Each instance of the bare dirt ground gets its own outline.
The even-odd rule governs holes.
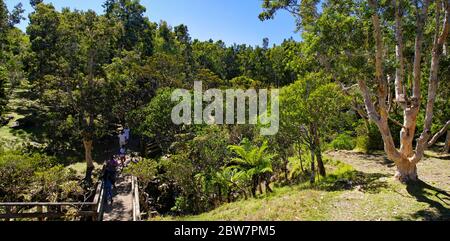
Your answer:
[[[395,164],[387,159],[383,153],[373,154],[363,154],[350,151],[335,151],[326,153],[328,157],[341,161],[350,165],[355,169],[367,175],[376,175],[374,180],[371,181],[373,186],[382,187],[374,189],[370,192],[356,189],[340,194],[333,203],[332,208],[329,212],[332,220],[450,220],[450,160],[431,157],[427,157],[418,164],[418,171],[420,182],[415,184],[405,185],[400,183],[393,178],[395,171]]]
[[[380,153],[372,154],[364,154],[351,151],[333,151],[326,154],[331,158],[339,160],[352,166],[357,170],[366,173],[379,173],[391,176],[395,175],[395,164],[386,158],[384,154]],[[450,160],[431,157],[427,157],[418,164],[418,174],[420,179],[424,182],[446,191],[450,191]]]

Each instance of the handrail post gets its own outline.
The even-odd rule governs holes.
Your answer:
[[[133,201],[132,199],[133,209],[133,221],[140,221],[140,213],[139,192],[139,188],[137,178],[138,177],[132,176],[132,193]]]
[[[96,214],[94,218],[93,217],[94,221],[100,221],[102,220],[103,212],[104,193],[104,186],[103,181],[100,180],[97,187],[96,195],[94,198],[94,203],[95,201],[96,205],[94,205],[94,211]]]
[[[11,212],[11,207],[7,206],[6,208],[5,206],[5,211],[7,215],[9,215],[13,212]],[[6,221],[10,221],[10,218],[8,217],[4,220]]]
[[[43,206],[37,206],[37,212],[39,213],[43,213]],[[38,221],[44,221],[43,218],[44,217],[40,217],[39,216]]]

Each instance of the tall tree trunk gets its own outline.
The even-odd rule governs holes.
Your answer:
[[[418,180],[417,168],[416,164],[411,162],[406,158],[405,159],[399,162],[397,162],[396,166],[397,170],[396,168],[395,178],[400,181],[405,183],[407,182],[414,181]]]
[[[283,155],[283,169],[286,183],[290,182],[289,181],[288,174],[288,159],[287,157]]]
[[[95,167],[94,165],[92,156],[93,144],[92,138],[90,138],[90,135],[86,134],[85,134],[83,138],[83,143],[85,151],[85,156],[86,164],[87,164],[85,180],[89,181],[91,180],[92,172],[93,171]]]
[[[326,177],[326,173],[322,157],[321,150],[321,145],[318,127],[317,124],[318,123],[313,123],[311,129],[311,133],[313,140],[313,151],[317,161],[317,168],[320,175],[324,177],[325,175]]]
[[[265,177],[265,187],[266,193],[270,192],[271,193],[274,191],[270,188],[271,178],[271,174],[266,173],[265,175],[264,173]]]
[[[445,143],[444,152],[445,153],[449,153],[450,149],[450,129],[449,131],[448,129]]]
[[[320,149],[320,147],[318,151],[316,148],[316,155],[318,170],[319,174],[323,177],[327,176],[326,175],[326,172],[322,157],[322,155]]]
[[[263,194],[262,183],[263,181],[262,176],[259,176],[258,179],[258,189],[260,194]]]
[[[315,157],[314,150],[311,149],[310,151],[311,155],[311,167],[310,182],[311,184],[315,182]]]
[[[255,174],[252,178],[252,184],[251,193],[253,197],[256,197],[256,192],[258,185],[258,178]]]
[[[303,143],[299,142],[298,145],[298,152],[300,164],[301,170],[303,174],[305,171],[303,166],[302,151],[301,144]]]

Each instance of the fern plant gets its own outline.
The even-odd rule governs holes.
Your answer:
[[[239,175],[251,177],[250,178],[252,182],[251,186],[252,194],[255,195],[257,186],[260,186],[260,190],[262,190],[261,185],[263,181],[269,182],[267,177],[273,172],[272,161],[275,155],[271,154],[267,152],[268,146],[268,142],[266,141],[260,146],[256,146],[251,143],[248,139],[244,139],[240,145],[231,145],[227,148],[236,155],[231,161],[232,165],[227,168],[229,168],[238,170],[241,174]]]

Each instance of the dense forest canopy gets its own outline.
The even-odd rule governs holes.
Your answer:
[[[33,131],[29,143],[7,147],[0,138],[0,180],[14,180],[19,175],[21,186],[15,187],[17,181],[0,184],[1,201],[28,200],[53,200],[78,199],[81,192],[75,181],[76,177],[62,167],[82,159],[88,164],[82,183],[90,184],[95,173],[95,162],[101,163],[113,152],[109,148],[116,139],[117,127],[129,126],[137,142],[134,149],[146,160],[126,170],[139,178],[141,188],[148,193],[145,208],[164,213],[201,213],[225,203],[271,191],[270,183],[290,184],[306,180],[312,183],[327,175],[323,153],[326,149],[357,149],[364,152],[383,149],[397,167],[397,178],[404,182],[417,180],[417,163],[423,159],[425,150],[438,142],[445,142],[444,152],[449,152],[450,98],[450,60],[449,49],[450,1],[409,1],[263,0],[260,20],[273,19],[278,11],[288,11],[296,20],[302,42],[287,39],[279,45],[270,45],[270,39],[261,39],[261,46],[238,44],[227,45],[222,41],[202,41],[192,38],[186,25],[173,26],[164,21],[156,23],[145,17],[146,8],[137,0],[106,0],[103,5],[104,13],[66,9],[59,11],[51,4],[44,1],[31,1],[34,10],[29,15],[29,24],[24,33],[14,26],[24,18],[21,4],[8,11],[4,1],[0,0],[0,112],[4,124],[18,90],[31,105],[27,118]],[[170,97],[176,88],[192,89],[195,81],[202,81],[205,88],[229,89],[233,88],[280,89],[280,130],[275,136],[260,136],[257,125],[175,125],[169,116],[175,104]],[[44,183],[46,188],[37,194],[32,190],[37,183]],[[156,191],[162,182],[165,189]],[[53,183],[64,182],[64,187]]]

